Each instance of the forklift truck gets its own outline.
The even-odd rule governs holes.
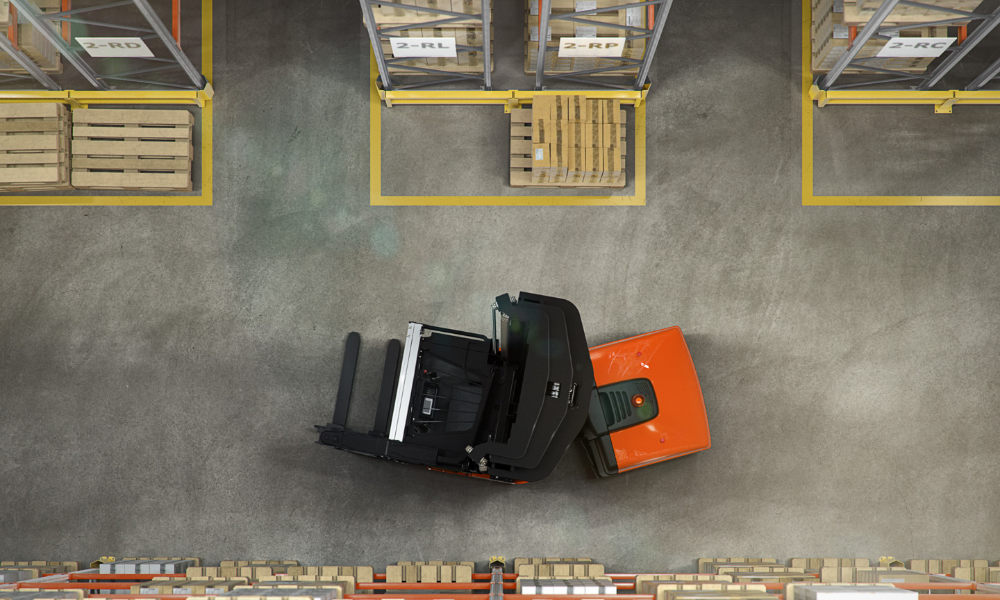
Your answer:
[[[567,300],[522,292],[518,297],[500,295],[493,304],[493,337],[410,322],[404,345],[393,339],[388,344],[373,429],[366,433],[348,430],[346,424],[360,344],[359,333],[348,334],[333,421],[318,428],[320,444],[364,455],[474,477],[509,483],[534,482],[549,475],[574,439],[583,443],[596,475],[604,477],[704,450],[711,446],[707,417],[695,368],[680,328],[672,327],[589,348],[578,309]]]

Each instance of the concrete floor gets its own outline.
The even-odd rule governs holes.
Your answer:
[[[996,434],[1000,427],[1000,264],[995,257],[1000,211],[988,208],[802,208],[800,198],[797,7],[790,2],[677,2],[649,101],[648,202],[641,208],[375,208],[368,206],[367,46],[353,2],[217,1],[215,203],[212,208],[8,208],[0,217],[0,558],[90,560],[104,554],[298,559],[308,564],[373,564],[409,559],[486,559],[490,554],[593,556],[614,571],[689,571],[698,556],[1000,557],[1000,475]],[[359,330],[364,346],[351,422],[360,428],[371,424],[385,339],[403,336],[407,320],[488,333],[491,297],[522,290],[567,297],[578,304],[592,344],[674,324],[684,328],[701,379],[715,445],[707,452],[601,481],[591,476],[582,451],[573,447],[549,480],[526,486],[493,485],[337,452],[314,444],[313,424],[329,421],[346,332]],[[817,191],[884,193],[940,185],[933,168],[973,193],[997,193],[995,111],[959,108],[951,118],[929,110],[874,108],[861,111],[866,127],[933,133],[945,149],[935,162],[912,163],[904,152],[852,175],[849,146],[872,158],[886,145],[829,134],[816,147],[836,169],[817,172]],[[490,193],[506,150],[470,147],[453,172],[494,173],[479,180],[465,176],[469,193]],[[398,108],[383,112],[386,136],[416,135],[421,115],[449,110]],[[429,162],[413,158],[386,175],[385,189],[402,190]],[[817,112],[817,137],[851,118],[847,108]],[[427,139],[429,156],[454,140]]]

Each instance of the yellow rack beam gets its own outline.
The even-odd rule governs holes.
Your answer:
[[[608,99],[619,100],[626,104],[638,106],[644,102],[650,87],[647,83],[641,91],[629,90],[605,90],[583,91],[572,90],[560,91],[521,91],[517,90],[497,91],[470,90],[438,91],[397,90],[387,91],[379,87],[377,88],[380,99],[389,107],[396,104],[417,105],[454,105],[458,104],[475,105],[503,105],[506,112],[520,107],[522,103],[530,103],[534,95],[552,95],[565,94],[582,95],[592,99]]]
[[[205,90],[151,91],[111,90],[107,91],[75,91],[71,90],[57,91],[25,90],[0,92],[0,102],[26,103],[31,102],[58,102],[68,104],[74,108],[81,108],[96,104],[193,104],[202,108],[215,96],[211,84],[207,84]]]
[[[933,91],[904,90],[894,91],[864,90],[834,90],[830,91],[820,90],[816,85],[812,85],[808,94],[820,108],[830,105],[932,105],[937,114],[950,114],[954,105],[1000,105],[1000,91],[965,91],[961,90]]]

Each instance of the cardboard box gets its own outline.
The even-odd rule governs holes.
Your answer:
[[[651,594],[655,593],[655,588],[659,583],[670,582],[707,582],[732,583],[732,578],[728,575],[705,574],[691,573],[683,573],[681,574],[640,574],[636,576],[635,583],[635,593],[640,594]],[[591,153],[586,155],[589,161],[593,161],[593,148]],[[592,170],[599,171],[600,162],[598,158],[596,165],[598,168]],[[600,153],[596,152],[599,158]]]
[[[602,136],[603,124],[599,123],[588,123],[583,126],[584,132],[583,147],[598,148],[602,147]]]
[[[791,558],[791,567],[798,567],[813,571],[817,571],[824,567],[870,567],[870,560],[866,558]]]
[[[620,124],[620,115],[621,105],[620,100],[600,100],[602,113],[601,118],[601,123],[611,123]]]
[[[585,170],[584,163],[584,157],[585,149],[571,146],[567,150],[567,183],[582,183],[583,174]],[[567,576],[575,576],[573,569],[576,565],[555,565],[561,567],[566,567]]]
[[[569,108],[569,96],[565,95],[556,95],[554,98],[554,102],[551,109],[550,116],[551,119],[557,121],[563,121],[568,120]]]
[[[568,113],[567,120],[571,122],[576,122],[578,123],[586,121],[586,111],[587,101],[585,97],[580,95],[573,95],[568,97],[567,103],[568,105]]]
[[[568,121],[566,124],[566,142],[569,147],[576,148],[582,148],[586,147],[585,139],[586,129],[586,125],[578,121]],[[561,563],[549,563],[552,564],[563,564]]]
[[[602,169],[601,153],[599,148],[588,148],[583,148],[584,154],[584,168],[581,179],[583,183],[594,184],[599,183]],[[652,593],[650,592],[638,592],[641,593]]]
[[[616,148],[620,146],[620,138],[621,132],[619,124],[606,123],[601,125],[601,148]],[[727,567],[721,566],[716,568],[719,573],[724,572],[719,569],[726,568],[736,569],[739,567],[733,566],[729,566]]]
[[[535,184],[548,182],[551,161],[550,152],[550,144],[546,143],[542,144],[532,143],[532,183]]]
[[[601,123],[601,104],[596,100],[591,100],[585,100],[585,121],[588,123]]]
[[[777,564],[777,559],[771,558],[749,558],[736,557],[732,558],[702,558],[698,559],[698,563],[699,573],[716,573],[715,567],[721,565],[741,565],[764,564]],[[613,102],[610,100],[602,100],[602,120],[606,109],[604,103]],[[616,109],[613,114],[619,114]],[[620,108],[620,101],[617,106]]]
[[[603,169],[600,182],[607,184],[616,183],[622,174],[622,166],[621,153],[618,147],[602,148],[601,151],[603,158]]]
[[[568,165],[567,146],[559,144],[554,144],[551,148],[550,160],[549,183],[565,183],[568,171]]]
[[[532,142],[538,144],[548,144],[555,141],[554,123],[547,119],[539,119],[537,122],[533,121],[532,136]]]
[[[537,121],[541,119],[550,120],[553,107],[555,103],[555,96],[544,95],[534,96],[532,107],[532,126],[534,128]]]

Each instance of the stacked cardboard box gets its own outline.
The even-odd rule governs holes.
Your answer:
[[[824,583],[856,583],[868,581],[877,581],[870,576],[864,574],[866,573],[875,572],[892,572],[905,571],[905,567],[834,567],[822,567],[820,570],[820,581]]]
[[[409,27],[387,34],[394,37],[405,38],[454,38],[456,46],[483,46],[484,34],[479,16],[482,9],[480,0],[401,0],[395,3],[413,6],[414,9],[386,6],[374,6],[374,13],[377,27]],[[405,75],[421,75],[420,71],[402,68],[407,66],[461,73],[482,73],[485,61],[482,51],[463,52],[459,51],[455,58],[430,57],[424,58],[412,58],[388,66],[390,73]],[[417,10],[417,8],[428,8],[461,13],[471,17],[467,20],[460,20],[439,26],[419,27],[424,23],[450,18],[449,16]],[[382,40],[382,51],[387,59],[395,59],[389,40]],[[492,25],[489,34],[492,42],[494,34]],[[494,9],[490,1],[491,22]],[[491,72],[495,61],[491,55]]]
[[[130,594],[199,595],[209,595],[220,594],[233,589],[237,586],[245,586],[249,583],[247,578],[236,578],[232,579],[218,578],[157,578],[138,584],[133,585],[130,589]]]
[[[299,562],[296,560],[224,560],[220,562],[220,567],[225,567],[264,566],[277,567],[284,566],[298,566]]]
[[[54,561],[35,560],[31,561],[0,561],[0,568],[10,568],[21,569],[25,568],[29,569],[36,570],[43,575],[47,574],[66,573],[76,571],[80,569],[79,563],[75,561]]]
[[[513,560],[512,565],[512,570],[516,573],[521,565],[528,564],[564,563],[577,563],[592,562],[592,559],[588,558],[557,558],[553,557],[543,558],[536,558],[518,557]]]
[[[358,583],[372,583],[374,580],[374,569],[370,566],[293,566],[288,568],[286,572],[288,576],[347,576],[354,577]]]
[[[276,568],[281,569],[276,566],[261,567],[245,566],[241,567],[231,566],[226,567],[191,567],[186,570],[186,577],[193,579],[204,579],[217,578],[228,579],[243,578],[254,581],[264,577],[273,576]]]
[[[851,45],[850,28],[855,26],[860,32],[880,4],[880,0],[813,0],[811,32],[812,46],[811,68],[813,73],[827,73]],[[947,13],[920,7],[907,7],[900,5],[891,12],[883,25],[890,26],[935,21],[950,18]],[[894,57],[865,61],[868,66],[910,73],[924,73],[935,59],[931,57]],[[902,37],[950,37],[946,27],[923,27],[901,30],[898,35]],[[925,4],[970,11],[976,8],[981,0],[928,0]],[[858,59],[875,57],[888,41],[880,39],[870,39],[857,54]],[[852,67],[843,72],[851,74],[866,73],[872,75],[872,71]],[[952,27],[963,24],[955,23]]]
[[[535,95],[532,108],[532,184],[617,184],[623,176],[621,152],[622,122],[619,100],[591,100],[581,95]]]
[[[52,73],[62,73],[61,57],[54,46],[38,32],[36,28],[22,19],[17,19],[17,29],[12,31],[13,19],[8,0],[0,0],[0,26],[9,37],[13,34],[12,41],[45,72]],[[0,72],[21,74],[25,72],[22,67],[4,52],[0,52]],[[61,8],[61,0],[31,0],[39,7],[43,13],[59,12]],[[54,22],[51,26],[58,33],[59,25]]]
[[[355,578],[352,576],[330,575],[304,575],[292,576],[281,574],[276,575],[259,577],[255,585],[258,586],[277,586],[292,585],[300,587],[312,587],[316,585],[343,585],[345,594],[353,594],[357,591]]]
[[[797,567],[805,569],[808,572],[812,571],[817,572],[824,567],[870,567],[870,560],[865,558],[791,558],[791,567]]]
[[[559,40],[564,37],[627,37],[622,56],[623,58],[642,59],[645,49],[645,39],[632,39],[630,33],[614,26],[623,26],[647,28],[648,7],[641,6],[581,16],[592,23],[583,23],[560,19],[550,20],[545,39],[547,46],[551,48],[545,55],[545,74],[553,74],[614,67],[622,68],[597,74],[614,76],[635,75],[638,71],[638,67],[620,60],[609,58],[577,57],[558,57]],[[525,74],[535,75],[540,42],[539,27],[539,0],[525,0]],[[552,15],[557,15],[629,4],[629,0],[552,0]]]
[[[434,583],[438,582],[451,583],[471,583],[475,564],[471,561],[458,561],[454,562],[436,561],[401,561],[397,564],[387,566],[386,579],[387,583]]]
[[[70,185],[70,116],[66,106],[59,103],[0,103],[0,192],[72,189]]]
[[[987,568],[989,561],[985,559],[912,559],[909,563],[908,569],[915,571],[933,574],[937,574],[952,575],[955,568]]]
[[[731,583],[733,578],[729,575],[683,573],[679,574],[640,574],[635,577],[635,592],[638,594],[653,594],[655,591],[655,586],[661,583],[682,582],[703,583],[708,582]]]
[[[734,558],[698,558],[698,573],[718,573],[719,567],[732,566],[748,566],[761,565],[778,566],[777,560],[773,558],[753,558],[738,557]]]
[[[545,578],[561,579],[584,578],[599,578],[604,576],[605,572],[603,564],[591,562],[580,562],[576,563],[566,562],[551,562],[540,564],[522,564],[517,571],[518,576],[530,579]]]

